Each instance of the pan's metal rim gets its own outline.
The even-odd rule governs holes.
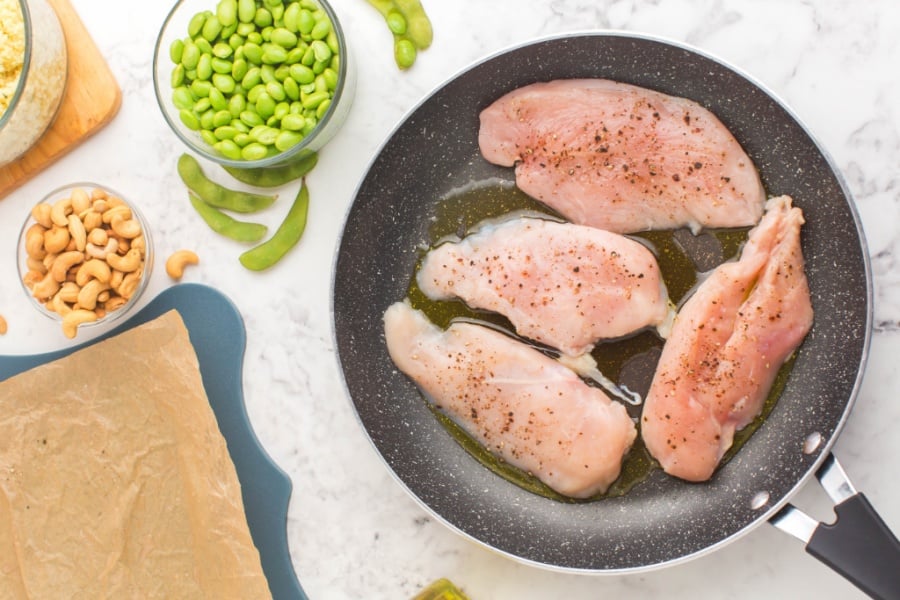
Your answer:
[[[769,87],[740,68],[711,53],[688,43],[658,35],[614,29],[592,29],[572,31],[541,36],[506,46],[473,61],[443,80],[403,114],[375,151],[354,191],[353,199],[346,209],[333,255],[330,288],[330,313],[332,340],[335,350],[334,354],[346,399],[350,403],[355,418],[376,454],[391,476],[409,496],[434,519],[459,535],[492,552],[509,558],[516,562],[553,572],[572,574],[600,576],[645,573],[686,563],[716,551],[744,536],[774,516],[811,479],[830,453],[854,406],[862,383],[871,345],[873,322],[873,286],[870,254],[858,210],[845,178],[831,155],[796,112]],[[357,198],[365,181],[378,158],[405,122],[443,88],[477,67],[508,53],[537,44],[577,37],[614,37],[629,38],[663,44],[684,50],[716,63],[740,76],[759,89],[788,114],[810,139],[833,173],[848,204],[862,252],[866,285],[866,319],[862,351],[854,383],[844,411],[831,436],[820,446],[818,457],[812,462],[804,475],[776,502],[764,505],[757,518],[733,534],[696,552],[667,561],[620,569],[586,569],[547,564],[521,557],[492,546],[468,533],[446,519],[416,495],[398,475],[380,452],[355,407],[345,374],[338,344],[335,314],[335,298],[337,269],[346,228]]]

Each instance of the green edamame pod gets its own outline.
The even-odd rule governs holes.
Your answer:
[[[195,210],[214,232],[234,240],[242,242],[255,242],[260,240],[266,235],[268,228],[263,224],[241,221],[237,220],[218,209],[208,204],[193,192],[189,190],[188,193],[190,201]]]
[[[381,13],[394,37],[394,55],[397,66],[404,70],[409,68],[414,64],[418,51],[428,48],[433,40],[433,31],[431,23],[421,4],[420,0],[366,0]]]
[[[271,267],[287,254],[287,252],[297,244],[301,238],[306,226],[309,204],[309,191],[304,180],[296,197],[286,216],[272,237],[268,240],[240,255],[239,259],[242,265],[250,270],[261,271]]]
[[[418,50],[423,50],[428,48],[431,44],[433,40],[433,30],[430,20],[425,12],[420,0],[393,0],[396,7],[406,19],[407,27],[405,34],[408,39],[415,45]]]
[[[215,207],[242,213],[248,213],[258,211],[271,205],[277,197],[273,195],[263,195],[229,189],[207,178],[197,160],[192,156],[186,153],[181,155],[178,161],[178,172],[185,185],[208,204]]]
[[[278,187],[300,178],[309,173],[316,166],[318,155],[314,152],[310,152],[300,159],[285,166],[264,168],[249,169],[233,167],[223,167],[227,172],[237,180],[247,184],[265,188]]]

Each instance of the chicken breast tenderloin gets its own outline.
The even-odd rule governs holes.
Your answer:
[[[658,460],[667,473],[689,481],[703,481],[709,479],[733,440],[734,433],[749,424],[760,412],[780,367],[801,343],[812,325],[813,313],[800,244],[800,230],[804,220],[800,209],[792,206],[791,197],[782,196],[768,201],[763,219],[751,232],[739,260],[721,265],[701,284],[680,310],[661,355],[644,407],[641,419],[641,435],[651,455]]]
[[[534,475],[557,492],[572,497],[584,498],[605,491],[619,476],[623,459],[636,437],[636,428],[622,405],[611,401],[601,390],[587,385],[572,371],[533,348],[490,328],[467,322],[457,322],[442,331],[406,302],[397,302],[389,307],[384,316],[385,336],[390,356],[399,369],[414,380],[432,402],[493,453],[509,463]]]
[[[622,233],[687,226],[696,232],[703,227],[731,227],[755,225],[762,213],[765,196],[756,167],[733,136],[715,115],[695,102],[622,83],[600,79],[570,79],[530,84],[506,94],[480,113],[479,147],[485,159],[501,166],[515,166],[517,187],[553,208],[572,222]]]
[[[472,307],[497,312],[507,317],[520,335],[553,347],[572,357],[589,352],[599,339],[624,336],[644,327],[661,325],[669,313],[668,296],[654,255],[644,245],[623,236],[594,228],[536,218],[521,217],[484,227],[456,243],[444,243],[427,253],[417,274],[418,286],[427,296],[436,301],[459,297]]]

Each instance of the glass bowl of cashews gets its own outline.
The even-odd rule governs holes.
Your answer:
[[[153,263],[153,246],[146,220],[135,205],[125,200],[123,196],[107,187],[93,183],[73,183],[52,191],[33,207],[22,228],[18,245],[18,269],[23,288],[39,312],[60,322],[65,337],[74,338],[80,328],[107,324],[121,318],[134,306],[147,286]]]

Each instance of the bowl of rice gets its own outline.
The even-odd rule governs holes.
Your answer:
[[[58,16],[47,0],[0,0],[0,168],[20,157],[36,143],[52,123],[57,113],[66,84],[68,63],[65,38]]]

